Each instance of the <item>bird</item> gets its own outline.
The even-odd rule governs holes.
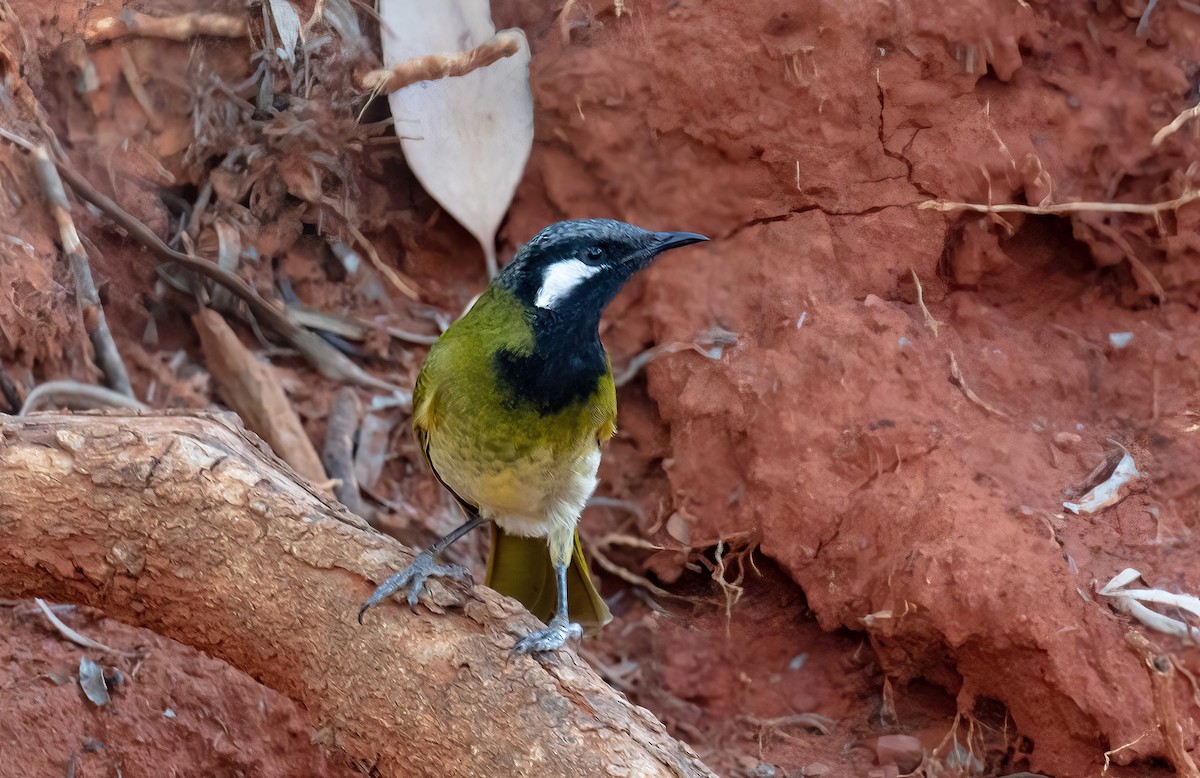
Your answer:
[[[467,521],[419,553],[410,564],[381,583],[358,612],[360,625],[367,610],[404,588],[414,611],[429,577],[464,579],[471,575],[464,566],[439,562],[440,553],[480,525],[490,524],[492,536],[484,584],[519,601],[547,626],[520,637],[510,651],[520,654],[543,654],[601,629],[612,617],[589,573],[577,526],[585,506],[597,486],[602,445],[616,433],[617,402],[611,363],[598,334],[601,315],[620,289],[663,252],[709,239],[692,232],[657,232],[611,219],[581,219],[552,223],[526,242],[462,317],[449,326],[427,353],[412,394],[412,424],[416,440],[434,475],[462,510]]]

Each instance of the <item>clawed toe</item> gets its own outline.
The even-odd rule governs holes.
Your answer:
[[[415,613],[420,596],[424,592],[427,579],[431,577],[449,578],[456,580],[470,580],[472,577],[469,569],[464,566],[455,564],[438,564],[431,555],[421,553],[408,566],[396,573],[380,584],[358,612],[358,622],[362,625],[364,615],[367,610],[383,601],[398,591],[407,588],[406,602]]]
[[[580,624],[569,622],[564,619],[560,621],[556,616],[547,627],[531,633],[521,638],[516,642],[511,650],[511,654],[525,654],[549,652],[562,647],[571,637],[578,641],[582,636],[582,628]]]

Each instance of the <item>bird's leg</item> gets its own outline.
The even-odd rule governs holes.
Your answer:
[[[452,564],[446,565],[437,563],[436,557],[449,546],[485,521],[481,516],[475,514],[466,522],[419,553],[409,565],[391,576],[380,585],[363,605],[358,614],[358,622],[362,624],[364,614],[367,610],[383,601],[400,589],[408,587],[407,601],[411,609],[415,610],[420,596],[424,589],[426,580],[430,577],[444,577],[460,580],[470,577],[470,571],[464,566]]]
[[[565,563],[555,563],[555,570],[557,586],[557,605],[556,612],[547,627],[533,632],[519,639],[512,648],[512,653],[530,653],[551,651],[562,647],[570,637],[579,640],[582,636],[582,628],[580,624],[570,622],[568,612],[567,583],[567,572],[570,556]]]

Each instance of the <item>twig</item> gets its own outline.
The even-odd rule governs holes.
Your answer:
[[[520,37],[513,31],[502,31],[470,51],[451,54],[433,54],[409,58],[394,65],[390,68],[371,71],[361,76],[357,84],[360,88],[373,94],[390,93],[422,81],[462,76],[517,53],[520,48]]]
[[[982,399],[971,389],[967,385],[959,367],[953,352],[947,352],[950,360],[951,382],[962,391],[966,398],[988,412],[1002,419],[1008,420],[1008,415]]]
[[[1136,254],[1132,245],[1123,235],[1114,228],[1101,222],[1088,221],[1087,226],[1098,231],[1114,242],[1122,251],[1130,264],[1132,272],[1146,282],[1160,303],[1166,302],[1166,296],[1165,289],[1157,279]]]
[[[1127,646],[1141,661],[1149,675],[1158,729],[1165,743],[1168,759],[1181,778],[1200,778],[1200,770],[1189,754],[1183,742],[1181,722],[1174,692],[1175,669],[1170,659],[1167,655],[1156,655],[1149,642],[1141,633],[1131,630],[1124,635]]]
[[[395,288],[408,298],[415,301],[419,300],[419,293],[393,269],[385,264],[380,257],[373,244],[353,225],[347,223],[346,227],[353,237],[365,250],[371,263],[380,273],[384,275]]]
[[[134,398],[106,388],[70,380],[48,382],[41,384],[29,393],[19,411],[18,415],[24,415],[48,408],[69,408],[73,410],[119,408],[141,411],[150,410],[149,406]]]
[[[798,726],[812,730],[822,735],[828,735],[837,722],[829,717],[814,713],[802,713],[767,719],[762,719],[752,715],[742,714],[735,716],[734,720],[754,727],[760,730],[774,730],[785,737],[793,737],[783,730],[787,727]]]
[[[156,17],[126,10],[118,16],[101,19],[89,24],[84,33],[84,40],[90,44],[105,42],[131,35],[150,37],[182,42],[198,36],[234,38],[245,37],[250,33],[246,18],[217,13],[191,13],[168,17]]]
[[[363,504],[354,469],[354,439],[360,423],[361,405],[354,389],[350,387],[342,387],[335,396],[327,420],[326,432],[322,455],[322,460],[329,476],[341,482],[333,491],[338,500],[352,512],[361,516],[363,512]]]
[[[934,335],[936,339],[938,336],[938,323],[931,314],[924,301],[922,285],[919,278],[914,269],[910,269],[914,283],[916,288],[918,304],[924,316],[925,323],[928,328]]]
[[[1200,104],[1197,105],[1183,111],[1173,120],[1156,133],[1151,142],[1152,147],[1158,147],[1166,138],[1180,129],[1189,120],[1200,116]]]
[[[690,350],[710,359],[720,359],[724,346],[737,344],[737,334],[718,328],[702,333],[695,341],[689,343],[679,341],[662,344],[652,347],[634,356],[623,370],[614,377],[614,384],[618,387],[624,386],[635,377],[651,362],[663,356]],[[700,343],[710,343],[712,348],[706,349]]]
[[[1045,206],[1033,206],[1021,204],[992,204],[972,203],[937,200],[927,200],[917,204],[918,209],[931,209],[946,212],[957,210],[968,210],[983,213],[1021,213],[1039,215],[1056,215],[1083,212],[1106,212],[1154,215],[1164,211],[1174,210],[1200,198],[1200,190],[1188,190],[1175,199],[1151,204],[1099,202],[1074,202]]]
[[[85,636],[66,625],[41,598],[35,598],[35,602],[45,616],[61,635],[68,640],[80,646],[128,657],[138,656],[137,652],[126,652],[115,649]]]
[[[591,553],[598,566],[630,584],[643,588],[652,594],[658,597],[689,602],[695,602],[694,598],[676,594],[668,591],[658,586],[645,577],[637,574],[614,562],[601,552],[598,546],[591,547]]]
[[[130,397],[134,396],[128,373],[108,327],[86,254],[71,216],[69,203],[60,177],[45,145],[39,145],[33,149],[32,155],[36,171],[49,202],[49,209],[59,229],[60,241],[70,263],[74,279],[84,327],[91,341],[97,363],[112,389]]]
[[[162,126],[161,120],[145,88],[144,83],[133,59],[128,50],[125,46],[119,46],[119,53],[120,68],[133,96],[146,115],[149,128],[156,132],[160,131]]]

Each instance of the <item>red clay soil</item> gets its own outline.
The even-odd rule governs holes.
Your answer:
[[[81,648],[64,640],[33,603],[0,601],[0,685],[4,699],[0,718],[1,774],[7,776],[73,775],[77,778],[106,778],[112,776],[277,776],[318,775],[345,778],[362,774],[344,763],[342,756],[315,743],[313,720],[289,700],[220,661],[151,632],[104,619],[102,614],[80,607],[58,613],[64,624],[130,656]],[[101,708],[91,703],[80,688],[78,675],[82,656],[99,663],[109,684],[111,700]]]
[[[1159,1],[1139,37],[1144,2],[709,0],[558,2],[496,0],[498,26],[523,26],[533,46],[536,146],[503,234],[501,257],[553,219],[604,216],[713,236],[712,243],[662,260],[618,298],[603,335],[618,367],[649,346],[737,334],[717,355],[686,350],[658,358],[621,390],[621,432],[606,456],[601,494],[618,502],[588,512],[584,534],[601,554],[616,621],[583,650],[609,680],[658,715],[723,775],[898,775],[877,737],[912,734],[929,753],[922,775],[1098,775],[1128,776],[1170,774],[1144,667],[1124,644],[1131,623],[1095,592],[1120,569],[1134,566],[1161,589],[1199,593],[1200,202],[1150,215],[1088,212],[1062,216],[991,215],[919,208],[928,199],[983,203],[1162,202],[1196,188],[1200,120],[1152,147],[1152,136],[1198,97],[1200,18],[1187,2]],[[213,73],[236,85],[255,75],[245,41],[190,45],[143,39],[84,48],[77,38],[87,20],[115,15],[118,4],[11,2],[27,39],[1,21],[0,74],[25,77],[78,167],[164,236],[176,232],[180,216],[158,197],[164,187],[187,201],[211,178],[216,203],[264,258],[241,269],[265,291],[284,277],[308,305],[431,331],[430,306],[452,317],[484,284],[479,250],[412,182],[394,144],[350,144],[354,124],[332,107],[345,71],[328,62],[310,97],[280,110],[307,118],[343,167],[319,180],[391,264],[419,285],[423,305],[414,305],[372,277],[346,279],[324,244],[343,227],[310,199],[302,175],[259,176],[248,196],[217,165],[238,143],[263,142],[284,168],[312,150],[258,137],[192,133]],[[70,679],[80,654],[25,616],[4,633],[6,655],[33,657],[5,670],[0,733],[30,726],[22,710],[52,696],[28,774],[58,774],[88,736],[106,748],[80,757],[80,769],[120,753],[128,776],[178,757],[178,775],[337,773],[310,743],[303,714],[228,667],[107,622],[89,628],[105,641],[156,647],[110,712],[93,711]],[[52,377],[94,378],[50,225],[36,196],[0,197],[3,230],[21,239],[0,244],[0,361],[19,391]],[[154,405],[203,407],[214,400],[183,297],[160,288],[145,254],[78,209],[114,329],[139,393]],[[410,542],[425,542],[454,519],[394,413],[393,458],[370,492],[389,501],[382,526]],[[1144,477],[1130,498],[1094,517],[1062,510],[1115,445],[1129,449]],[[277,361],[316,441],[334,388],[297,360]],[[421,350],[375,342],[389,376],[410,381]],[[1200,692],[1178,683],[1183,743],[1195,753]],[[29,177],[22,155],[0,145],[0,183],[10,192]],[[139,69],[156,114],[151,121],[122,75],[122,45]],[[1146,634],[1187,672],[1200,673],[1198,653],[1150,631]],[[225,711],[227,745],[215,744],[205,709]],[[161,16],[193,3],[133,3]],[[89,66],[100,87],[79,93]],[[1109,334],[1133,333],[1122,349]]]

